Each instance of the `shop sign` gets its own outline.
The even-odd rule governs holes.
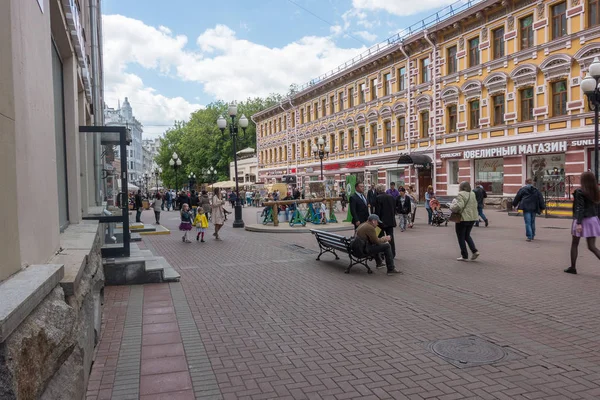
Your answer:
[[[432,166],[430,165],[432,164],[428,163],[423,164],[415,163],[413,165],[414,168],[428,169]]]
[[[360,161],[353,161],[349,162],[346,164],[346,168],[358,168],[363,167],[365,166],[365,162],[362,160],[358,160]]]
[[[291,174],[295,174],[296,172],[296,168],[291,168],[290,171]]]
[[[590,139],[586,140],[575,140],[571,142],[571,146],[594,146],[595,144],[595,140],[593,139]]]
[[[338,164],[326,164],[328,165],[324,165],[323,169],[326,170],[331,170],[340,169],[340,165]]]
[[[463,153],[461,152],[453,152],[455,153],[451,153],[441,154],[440,157],[441,159],[458,158],[462,157]]]
[[[312,167],[308,167],[310,168],[305,168],[305,173],[312,173],[314,171]]]
[[[385,160],[381,161],[374,161],[369,164],[371,165],[384,165],[389,164],[395,162],[395,160]]]
[[[567,144],[566,140],[561,142],[553,142],[505,146],[485,149],[473,150],[466,150],[463,154],[464,159],[492,158],[497,157],[532,154],[553,153],[566,152],[567,148]]]

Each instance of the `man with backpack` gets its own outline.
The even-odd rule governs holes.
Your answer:
[[[484,221],[485,227],[489,227],[489,222],[487,218],[483,212],[484,204],[484,199],[487,198],[487,193],[481,184],[481,182],[477,182],[476,187],[473,191],[475,194],[477,201],[477,208],[479,217]],[[479,227],[479,219],[475,224],[476,227]]]
[[[529,242],[533,241],[536,233],[535,222],[536,215],[540,215],[543,210],[545,210],[545,202],[542,194],[533,184],[532,179],[526,179],[526,185],[519,190],[513,201],[513,207],[518,207],[518,209],[523,211],[523,213],[526,229],[526,240]]]

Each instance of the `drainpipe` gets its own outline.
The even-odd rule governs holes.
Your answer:
[[[407,98],[407,108],[406,106],[407,114],[407,118],[409,122],[409,131],[406,136],[408,153],[410,156],[411,150],[411,133],[410,129],[412,109],[410,105],[412,91],[410,86],[410,58],[404,47],[403,43],[399,43],[399,48],[406,58],[407,62],[406,63],[406,75],[407,80],[406,84]],[[412,171],[409,165],[409,171],[412,176]]]
[[[98,0],[91,0],[89,5],[90,13],[91,47],[92,86],[93,126],[100,126],[102,121],[100,115],[103,111],[99,96],[100,92],[99,78],[100,74],[99,62],[98,29],[97,23],[98,15]],[[94,170],[96,193],[95,192],[96,201],[96,205],[101,205],[103,200],[100,196],[100,190],[102,186],[102,175],[103,162],[101,154],[101,136],[95,135],[93,140],[94,164]]]
[[[437,179],[437,133],[438,127],[436,123],[437,119],[437,91],[436,87],[437,81],[437,74],[435,73],[437,64],[437,50],[436,46],[433,42],[429,37],[427,28],[424,31],[424,36],[426,40],[432,47],[432,62],[431,64],[433,68],[432,77],[433,91],[433,103],[434,125],[434,133],[433,138],[434,142],[433,151],[433,179],[433,186],[437,192],[437,185],[436,187]]]

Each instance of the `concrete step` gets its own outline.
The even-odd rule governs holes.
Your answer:
[[[138,225],[130,226],[130,232],[133,233],[141,233],[152,232],[156,231],[156,226],[151,224],[142,224],[141,227],[138,223]]]
[[[154,257],[156,258],[147,261],[145,267],[147,273],[151,275],[160,275],[160,282],[177,282],[180,280],[180,276],[163,257]]]
[[[148,230],[138,231],[140,235],[167,235],[171,233],[170,230],[165,227],[161,225],[153,225],[151,226],[155,229],[151,230]]]
[[[130,236],[130,241],[133,242],[141,242],[142,240],[142,238],[139,233],[131,233]]]

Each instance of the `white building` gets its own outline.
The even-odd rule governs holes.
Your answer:
[[[238,169],[238,183],[247,185],[256,183],[256,178],[258,171],[258,160],[255,149],[251,148],[247,148],[237,152],[238,160],[237,159]],[[230,180],[235,182],[235,166],[233,160],[230,164]]]
[[[131,145],[127,146],[129,164],[128,167],[128,178],[131,183],[140,184],[143,177],[144,170],[142,144],[143,125],[133,116],[132,108],[126,96],[122,106],[120,106],[116,109],[106,107],[104,111],[105,121],[105,126],[125,126],[131,129],[131,134],[132,140]],[[118,149],[114,157],[119,158]]]

